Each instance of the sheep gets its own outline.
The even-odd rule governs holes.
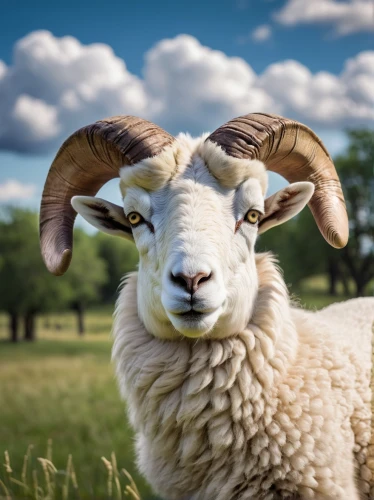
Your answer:
[[[355,299],[312,314],[292,305],[276,259],[269,253],[254,253],[257,235],[292,218],[308,203],[323,236],[333,247],[344,247],[348,238],[348,223],[342,191],[333,163],[321,141],[303,124],[281,117],[257,113],[233,119],[212,133],[195,139],[181,133],[176,139],[152,123],[133,117],[112,117],[79,130],[62,145],[50,169],[43,193],[40,222],[41,250],[48,269],[57,276],[67,271],[72,255],[72,231],[76,212],[102,231],[135,241],[140,257],[138,272],[128,276],[120,293],[115,311],[113,358],[121,394],[127,401],[129,419],[135,431],[137,466],[157,493],[167,500],[208,500],[345,499],[373,498],[374,445],[371,430],[371,367],[374,300],[370,298]],[[111,178],[120,176],[123,208],[93,196]],[[265,200],[268,170],[277,171],[292,183]]]

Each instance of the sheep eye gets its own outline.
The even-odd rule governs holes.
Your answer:
[[[261,213],[256,210],[249,210],[246,215],[245,218],[246,221],[252,224],[256,224],[258,222],[260,214]]]
[[[140,224],[140,223],[144,221],[144,219],[139,213],[135,212],[131,212],[127,217],[129,221],[132,226],[136,226]]]

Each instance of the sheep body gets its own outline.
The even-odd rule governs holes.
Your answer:
[[[182,337],[174,341],[161,340],[148,333],[138,318],[137,307],[137,276],[131,275],[118,300],[114,331],[115,340],[113,352],[121,394],[127,399],[130,422],[135,429],[138,466],[149,482],[162,497],[169,500],[245,500],[250,499],[263,500],[301,498],[359,500],[358,490],[368,498],[371,479],[367,456],[371,433],[371,394],[370,385],[371,363],[371,326],[374,314],[374,299],[363,299],[340,306],[333,306],[315,314],[291,308],[283,280],[270,254],[256,255],[259,289],[254,314],[246,330],[230,338],[193,340]],[[359,488],[355,484],[356,468]]]
[[[322,142],[307,126],[280,116],[254,113],[232,119],[209,135],[193,139],[187,135],[173,137],[156,125],[134,116],[114,116],[79,129],[64,142],[50,168],[41,202],[40,233],[42,255],[49,270],[58,276],[66,272],[72,255],[72,230],[76,211],[101,231],[133,240],[139,252],[139,273],[130,278],[119,299],[115,327],[114,357],[122,393],[128,400],[130,419],[136,431],[138,464],[154,488],[167,500],[219,500],[328,498],[358,500],[360,491],[367,495],[371,483],[370,430],[371,413],[370,402],[371,335],[368,327],[373,309],[361,302],[346,306],[352,321],[339,322],[340,309],[332,309],[313,315],[291,307],[286,287],[270,255],[255,256],[256,236],[294,217],[308,202],[321,233],[331,245],[341,249],[348,240],[348,218],[337,172]],[[107,181],[119,175],[123,202],[122,208],[92,195]],[[265,199],[268,169],[281,174],[291,183]],[[355,307],[369,320],[354,319]],[[353,339],[359,329],[363,331],[355,343]]]

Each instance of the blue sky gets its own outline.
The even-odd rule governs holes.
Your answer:
[[[254,111],[273,112],[303,121],[320,135],[333,155],[343,150],[346,144],[343,130],[348,126],[370,126],[374,119],[374,56],[372,4],[370,0],[237,0],[173,2],[161,1],[116,1],[108,2],[80,1],[50,2],[21,0],[2,7],[0,19],[0,203],[21,204],[37,208],[48,167],[58,147],[67,136],[82,125],[112,114],[136,114],[155,121],[172,133],[182,130],[196,134],[212,129],[232,117]],[[116,181],[112,181],[99,194],[119,203]],[[272,190],[282,185],[279,180],[271,183]]]

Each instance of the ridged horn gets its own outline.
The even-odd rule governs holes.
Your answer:
[[[259,159],[265,164],[266,168],[281,175],[291,183],[301,181],[311,181],[315,186],[315,191],[309,205],[320,231],[328,243],[334,247],[341,248],[347,244],[349,232],[347,215],[344,198],[339,179],[331,158],[322,142],[311,129],[301,123],[279,116],[260,113],[254,113],[235,118],[220,127],[210,135],[207,139],[219,145],[228,155],[238,158]]]
[[[124,166],[134,164],[146,158],[158,155],[163,149],[174,141],[173,137],[159,127],[148,121],[131,116],[116,116],[99,121],[78,130],[65,141],[59,150],[50,168],[46,181],[42,197],[40,213],[40,240],[42,256],[49,271],[56,275],[62,275],[68,269],[72,255],[72,236],[73,226],[76,214],[70,203],[71,198],[76,195],[83,195],[94,196],[103,185],[112,178],[119,177],[119,169]]]

